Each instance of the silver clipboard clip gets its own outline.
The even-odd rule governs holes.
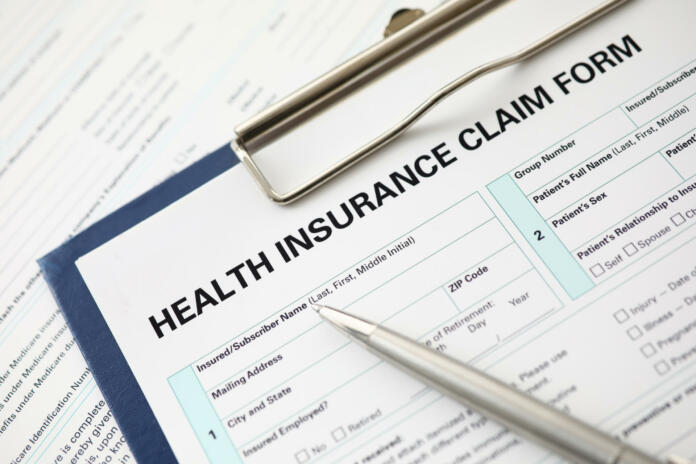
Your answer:
[[[402,134],[431,109],[447,97],[479,77],[530,58],[614,9],[627,0],[608,0],[556,30],[514,53],[476,67],[444,86],[392,127],[308,181],[285,193],[277,193],[253,159],[251,153],[274,141],[306,119],[319,113],[322,109],[388,70],[394,64],[408,58],[424,47],[456,29],[458,25],[500,2],[495,0],[450,0],[428,14],[423,14],[417,10],[401,10],[394,15],[386,30],[383,40],[272,105],[236,127],[231,147],[269,198],[278,204],[288,204],[302,197],[375,152]]]

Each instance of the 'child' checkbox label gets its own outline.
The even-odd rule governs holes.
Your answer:
[[[686,221],[682,214],[681,213],[677,213],[670,218],[673,223],[675,226],[679,226],[685,222]]]

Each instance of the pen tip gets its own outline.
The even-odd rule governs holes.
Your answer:
[[[321,304],[311,303],[310,305],[314,311],[318,314],[323,317],[326,317],[327,314],[330,314],[338,312],[343,312],[330,306],[325,305]]]
[[[353,315],[332,307],[320,304],[311,304],[312,309],[316,311],[320,317],[347,334],[358,340],[363,342],[367,341],[370,335],[376,328],[376,324],[367,321],[357,316]]]

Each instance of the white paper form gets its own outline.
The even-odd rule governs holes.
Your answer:
[[[315,1],[209,2],[15,2],[4,2],[0,10],[0,184],[0,434],[0,461],[15,463],[133,461],[117,427],[39,273],[35,260],[103,215],[228,140],[235,123],[354,52],[380,37],[379,28],[395,7],[390,4]],[[284,70],[284,74],[269,74],[267,61]]]
[[[381,322],[484,369],[520,388],[654,454],[696,455],[694,293],[696,257],[693,140],[696,125],[691,100],[696,92],[696,68],[690,20],[695,10],[690,2],[633,2],[527,64],[480,81],[434,111],[412,133],[305,200],[282,208],[265,199],[243,168],[235,168],[82,258],[79,268],[178,458],[184,462],[236,462],[484,463],[556,462],[556,458],[400,373],[328,327],[309,308],[312,302],[324,302]],[[518,2],[443,43],[393,77],[384,77],[377,92],[396,102],[396,92],[413,81],[427,86],[458,70],[433,63],[452,63],[478,56],[468,44],[493,40],[503,23],[507,34],[521,39],[511,49],[538,36],[545,17],[529,22]],[[337,146],[348,141],[320,121],[313,136],[330,134]],[[369,110],[350,115],[355,124],[380,114],[377,102]]]

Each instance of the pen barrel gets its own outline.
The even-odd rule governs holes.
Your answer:
[[[585,464],[660,464],[657,460],[632,447],[623,444],[614,438],[525,393],[521,392],[489,375],[442,353],[432,350],[410,339],[383,327],[379,327],[373,331],[366,343],[370,349],[399,368],[417,377],[433,388],[478,412],[504,425],[518,434],[538,443],[575,462]]]

